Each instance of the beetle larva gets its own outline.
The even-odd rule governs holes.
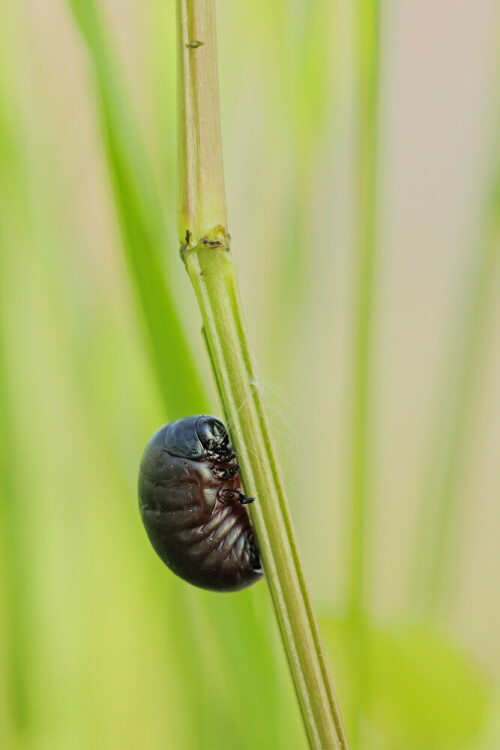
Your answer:
[[[202,588],[217,591],[236,591],[246,587],[263,577],[256,539],[245,504],[252,501],[242,493],[236,454],[232,450],[224,424],[217,417],[201,415],[182,419],[168,424],[158,431],[147,445],[142,458],[139,477],[139,502],[142,519],[150,540],[157,554],[172,571],[190,583]]]

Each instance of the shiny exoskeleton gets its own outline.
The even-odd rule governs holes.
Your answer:
[[[201,415],[182,419],[166,425],[155,434],[146,447],[141,463],[139,479],[139,502],[142,519],[152,545],[163,562],[176,574],[192,584],[205,589],[220,591],[235,591],[245,588],[261,578],[262,573],[255,535],[245,504],[253,500],[242,494],[238,464],[223,423],[215,417]]]

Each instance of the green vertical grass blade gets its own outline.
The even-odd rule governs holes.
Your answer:
[[[6,606],[5,613],[7,644],[7,661],[5,677],[7,684],[8,702],[4,716],[14,733],[16,746],[22,747],[33,727],[33,715],[30,697],[30,665],[32,657],[32,639],[30,634],[33,623],[33,592],[30,582],[30,549],[27,541],[26,526],[26,498],[23,494],[16,468],[21,454],[19,431],[11,405],[12,390],[6,357],[5,334],[7,316],[5,308],[0,310],[0,412],[2,423],[0,439],[0,530],[1,548],[0,567],[5,586],[3,600]],[[2,279],[9,279],[4,263],[0,263]],[[0,231],[0,257],[6,250]],[[2,295],[2,299],[10,299],[8,295]]]
[[[309,11],[292,28],[289,4],[279,5],[274,10],[274,16],[280,10],[279,17],[273,19],[271,7],[268,12],[273,22],[268,24],[269,47],[276,57],[277,64],[285,58],[285,69],[293,84],[290,94],[281,106],[282,114],[276,126],[289,129],[290,146],[291,176],[282,230],[283,242],[277,250],[279,260],[275,282],[273,313],[278,317],[281,346],[275,347],[275,325],[269,328],[269,356],[275,360],[281,376],[289,365],[291,354],[297,347],[297,335],[314,291],[313,286],[315,265],[310,258],[317,249],[311,247],[310,213],[307,209],[309,196],[314,196],[318,179],[318,146],[328,123],[329,103],[336,93],[332,89],[332,71],[335,65],[333,57],[338,46],[335,3],[318,1],[311,5]],[[327,136],[332,137],[331,127]]]
[[[22,442],[12,403],[13,383],[8,363],[6,337],[8,323],[12,313],[7,306],[11,300],[9,254],[21,237],[28,231],[22,210],[23,192],[22,171],[23,163],[20,134],[10,90],[11,82],[7,79],[10,71],[0,57],[0,192],[2,199],[0,206],[0,415],[1,423],[0,446],[0,577],[4,585],[3,601],[6,605],[2,617],[6,631],[6,666],[4,677],[7,694],[7,703],[2,714],[3,732],[12,731],[14,747],[22,747],[33,728],[33,716],[30,695],[30,665],[32,657],[32,645],[30,636],[33,614],[33,591],[30,585],[30,551],[26,535],[26,499],[22,490],[22,478],[16,468]],[[8,19],[0,17],[0,25],[4,22],[2,40],[6,52],[10,47]]]
[[[87,45],[94,65],[97,100],[100,106],[103,139],[124,248],[132,282],[143,318],[145,339],[148,343],[152,368],[164,406],[164,417],[172,419],[206,410],[205,396],[185,338],[165,275],[165,268],[162,259],[166,246],[161,207],[142,143],[116,67],[99,10],[94,0],[68,0]],[[195,653],[184,640],[184,624],[187,618],[184,597],[173,588],[171,602],[175,604],[168,616],[168,637],[172,643],[177,642],[184,656],[184,670],[179,676],[179,698],[187,693],[188,685],[196,686],[202,700],[207,690],[206,676],[199,680]],[[193,714],[194,735],[199,744],[203,739],[200,712]]]
[[[348,609],[356,618],[363,609],[363,593],[366,577],[365,565],[366,555],[366,523],[368,511],[368,470],[371,402],[370,391],[373,337],[373,322],[375,305],[376,255],[376,188],[377,166],[377,107],[378,85],[378,3],[374,0],[360,0],[357,5],[356,24],[358,64],[358,227],[359,232],[355,297],[356,303],[354,326],[354,349],[352,405],[351,488],[351,508],[352,512],[350,542],[349,587]]]
[[[0,411],[2,426],[0,441],[0,503],[1,577],[5,584],[3,599],[6,606],[4,613],[8,648],[5,678],[9,702],[5,707],[8,719],[19,739],[31,728],[31,715],[29,697],[29,669],[31,649],[30,637],[32,592],[29,583],[29,550],[25,536],[25,503],[16,474],[16,452],[19,447],[19,437],[17,427],[11,407],[11,390],[5,353],[5,333],[6,309],[1,309],[0,314]],[[0,263],[1,279],[9,278],[4,264]],[[0,257],[6,250],[0,231]],[[9,299],[8,295],[3,295],[2,299]]]
[[[162,258],[167,245],[159,199],[131,109],[125,96],[95,0],[68,0],[93,59],[103,126],[104,144],[130,273],[140,304],[145,322],[145,333],[167,414],[171,419],[204,411],[205,397],[165,276],[165,266]]]
[[[367,524],[371,513],[369,493],[369,473],[371,426],[371,395],[373,335],[376,289],[376,209],[378,120],[379,54],[379,0],[359,0],[354,5],[357,114],[358,171],[357,180],[358,203],[357,208],[358,239],[355,299],[353,371],[351,410],[350,502],[351,506],[348,576],[348,612],[351,624],[354,673],[350,712],[353,719],[352,743],[355,750],[359,747],[359,723],[363,708],[366,679],[363,651],[363,613],[366,603],[368,544]]]
[[[131,113],[109,50],[109,43],[96,4],[73,0],[71,4],[94,60],[98,97],[101,106],[104,140],[132,278],[136,285],[145,314],[153,349],[152,364],[168,414],[172,418],[206,410],[206,402],[192,364],[169,296],[161,258],[165,248],[161,212],[150,171],[134,127]],[[192,686],[192,722],[197,728],[197,746],[238,747],[274,747],[278,734],[276,702],[269,700],[269,686],[277,681],[276,658],[266,640],[266,623],[259,619],[259,610],[255,603],[261,602],[261,615],[264,591],[244,593],[227,600],[181,588],[170,621],[170,639],[182,648],[188,631],[196,647],[190,643],[185,672],[181,678]],[[226,699],[215,706],[213,701],[214,665],[206,644],[211,643],[210,652],[218,654],[217,673],[227,695]],[[238,688],[236,677],[254,697],[251,708],[234,699]],[[261,658],[249,660],[244,671],[242,641],[250,652],[258,652]],[[225,706],[233,695],[230,712]],[[225,731],[232,726],[232,732]]]

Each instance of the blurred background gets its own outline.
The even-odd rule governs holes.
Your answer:
[[[454,749],[489,750],[500,747],[499,524],[500,465],[499,72],[500,18],[495,0],[387,0],[381,6],[378,149],[368,356],[364,366],[367,399],[364,452],[353,448],[358,290],[358,122],[356,5],[345,0],[217,0],[222,118],[229,224],[245,310],[284,473],[305,571],[318,612],[336,690],[354,750]],[[0,746],[9,750],[306,748],[306,742],[264,583],[234,596],[193,590],[166,570],[149,545],[137,510],[136,475],[143,448],[152,433],[168,420],[194,412],[220,413],[200,332],[200,316],[178,252],[175,224],[176,130],[174,0],[21,0],[0,5],[0,492]],[[148,326],[141,262],[164,269],[166,306],[156,334]],[[362,554],[352,546],[351,496],[355,472],[363,475]],[[356,553],[362,574],[362,627],[350,628],[350,578]],[[186,384],[173,393],[154,356],[154,336],[166,349]]]

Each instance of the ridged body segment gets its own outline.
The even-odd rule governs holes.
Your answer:
[[[199,421],[217,418],[191,417],[163,427],[146,446],[141,463],[139,479],[139,500],[142,519],[152,545],[165,564],[180,577],[201,588],[220,591],[236,591],[251,585],[262,576],[256,539],[246,508],[236,500],[225,501],[233,491],[240,495],[241,485],[235,461],[228,444],[222,448],[222,454],[203,445],[206,440]],[[197,442],[193,435],[197,425],[203,442]],[[186,435],[184,455],[179,455],[183,449],[182,433]]]

